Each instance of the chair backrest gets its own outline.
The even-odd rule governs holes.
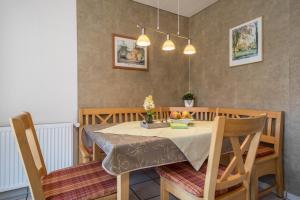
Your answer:
[[[245,189],[249,188],[250,177],[256,154],[261,134],[265,125],[266,117],[267,116],[264,115],[255,117],[239,119],[226,118],[225,116],[218,116],[215,118],[213,131],[211,141],[208,163],[205,183],[204,192],[204,199],[215,199],[215,191],[220,190],[228,189],[234,186],[242,185]],[[233,157],[230,161],[223,174],[218,178],[218,173],[223,141],[225,138],[229,139],[234,153]],[[241,138],[244,138],[242,145],[240,142]],[[244,154],[246,156],[244,162]]]
[[[282,152],[283,138],[283,129],[284,113],[279,111],[256,110],[248,109],[243,109],[221,108],[217,108],[217,115],[220,116],[225,116],[231,118],[242,118],[249,117],[258,116],[262,114],[266,114],[267,118],[261,138],[261,142],[267,143],[273,146],[274,148],[275,153],[277,156],[281,156]]]
[[[188,111],[194,119],[202,121],[213,121],[216,115],[216,108],[200,107],[164,107],[166,108],[162,108],[161,111],[163,118],[165,119],[169,118],[170,113],[176,111],[174,112],[179,112]]]
[[[44,161],[41,151],[36,133],[30,113],[25,112],[17,116],[10,119],[10,123],[16,140],[19,151],[20,156],[23,162],[23,165],[26,172],[32,194],[34,199],[42,200],[44,199],[44,195],[42,187],[41,178],[47,174],[47,172]]]

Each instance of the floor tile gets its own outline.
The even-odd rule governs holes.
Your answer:
[[[159,175],[156,173],[155,168],[151,168],[143,170],[145,174],[153,179],[158,178],[159,178]]]
[[[169,200],[179,200],[177,198],[172,195],[170,195]],[[160,200],[160,196],[158,196],[153,198],[147,199],[150,200]]]
[[[155,178],[157,179],[153,179],[156,183],[160,185],[160,178]]]
[[[130,185],[132,185],[144,182],[151,180],[152,179],[148,176],[144,174],[142,170],[138,170],[140,171],[135,171],[130,173]]]
[[[142,200],[144,200],[156,197],[160,195],[160,189],[159,185],[152,180],[145,182],[131,186],[132,189],[138,197]]]
[[[278,197],[274,194],[272,193],[260,199],[261,200],[281,200],[283,199]]]
[[[154,197],[147,200],[160,200],[160,196],[156,196],[158,197]]]
[[[129,200],[139,200],[139,199],[134,193],[131,189],[130,191]]]
[[[169,200],[178,200],[175,196],[171,195],[170,194]]]

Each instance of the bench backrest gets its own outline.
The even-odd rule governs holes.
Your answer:
[[[81,108],[79,112],[79,121],[81,126],[86,125],[104,124],[108,124],[110,123],[115,124],[124,122],[135,121],[143,120],[145,116],[146,112],[143,108]],[[154,110],[154,119],[160,119],[160,108],[158,108]]]
[[[282,151],[283,135],[283,124],[284,116],[283,112],[278,111],[278,112],[274,111],[260,110],[244,109],[222,108],[217,108],[217,115],[220,116],[225,116],[229,118],[242,118],[249,117],[258,116],[262,114],[266,114],[267,118],[265,126],[260,141],[274,146],[275,153],[280,156]]]

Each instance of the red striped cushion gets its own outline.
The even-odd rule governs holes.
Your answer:
[[[260,158],[266,156],[271,155],[275,153],[274,148],[262,145],[261,143],[257,150],[256,157],[256,158]]]
[[[44,193],[46,200],[85,200],[98,198],[108,196],[116,193],[116,178],[113,176],[108,174],[101,166],[101,161],[94,161],[87,163],[55,171],[49,174],[42,179],[42,182]]]
[[[156,169],[156,170],[160,176],[165,178],[177,184],[181,187],[186,191],[196,196],[201,198],[203,197],[205,180],[206,175],[207,163],[203,164],[199,171],[197,171],[187,162],[181,162],[183,163],[178,163],[170,165],[163,166]],[[220,166],[219,169],[218,173],[218,177],[220,177],[224,172],[226,168],[224,166]],[[218,191],[216,192],[216,196],[218,196],[227,192],[229,191],[227,190],[221,190],[223,191]],[[236,188],[238,187],[235,187],[230,189],[230,191]]]

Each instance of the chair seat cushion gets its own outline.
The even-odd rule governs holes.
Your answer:
[[[42,179],[42,183],[45,196],[46,200],[85,200],[98,198],[108,196],[116,193],[116,178],[108,173],[102,168],[100,160],[87,163],[55,171],[50,173]]]
[[[256,157],[256,158],[260,158],[266,156],[271,155],[275,153],[274,148],[266,146],[262,144],[260,144],[257,150]]]
[[[179,163],[158,167],[156,170],[159,175],[164,178],[177,184],[186,191],[194,195],[195,196],[202,198],[203,197],[205,181],[207,165],[206,161],[202,166],[199,171],[197,171],[187,162],[181,162],[183,163]],[[215,196],[220,196],[220,195],[233,190],[240,186],[240,185],[232,187],[228,190],[217,191]],[[220,177],[224,172],[226,168],[225,167],[220,165],[218,173],[218,177]]]

